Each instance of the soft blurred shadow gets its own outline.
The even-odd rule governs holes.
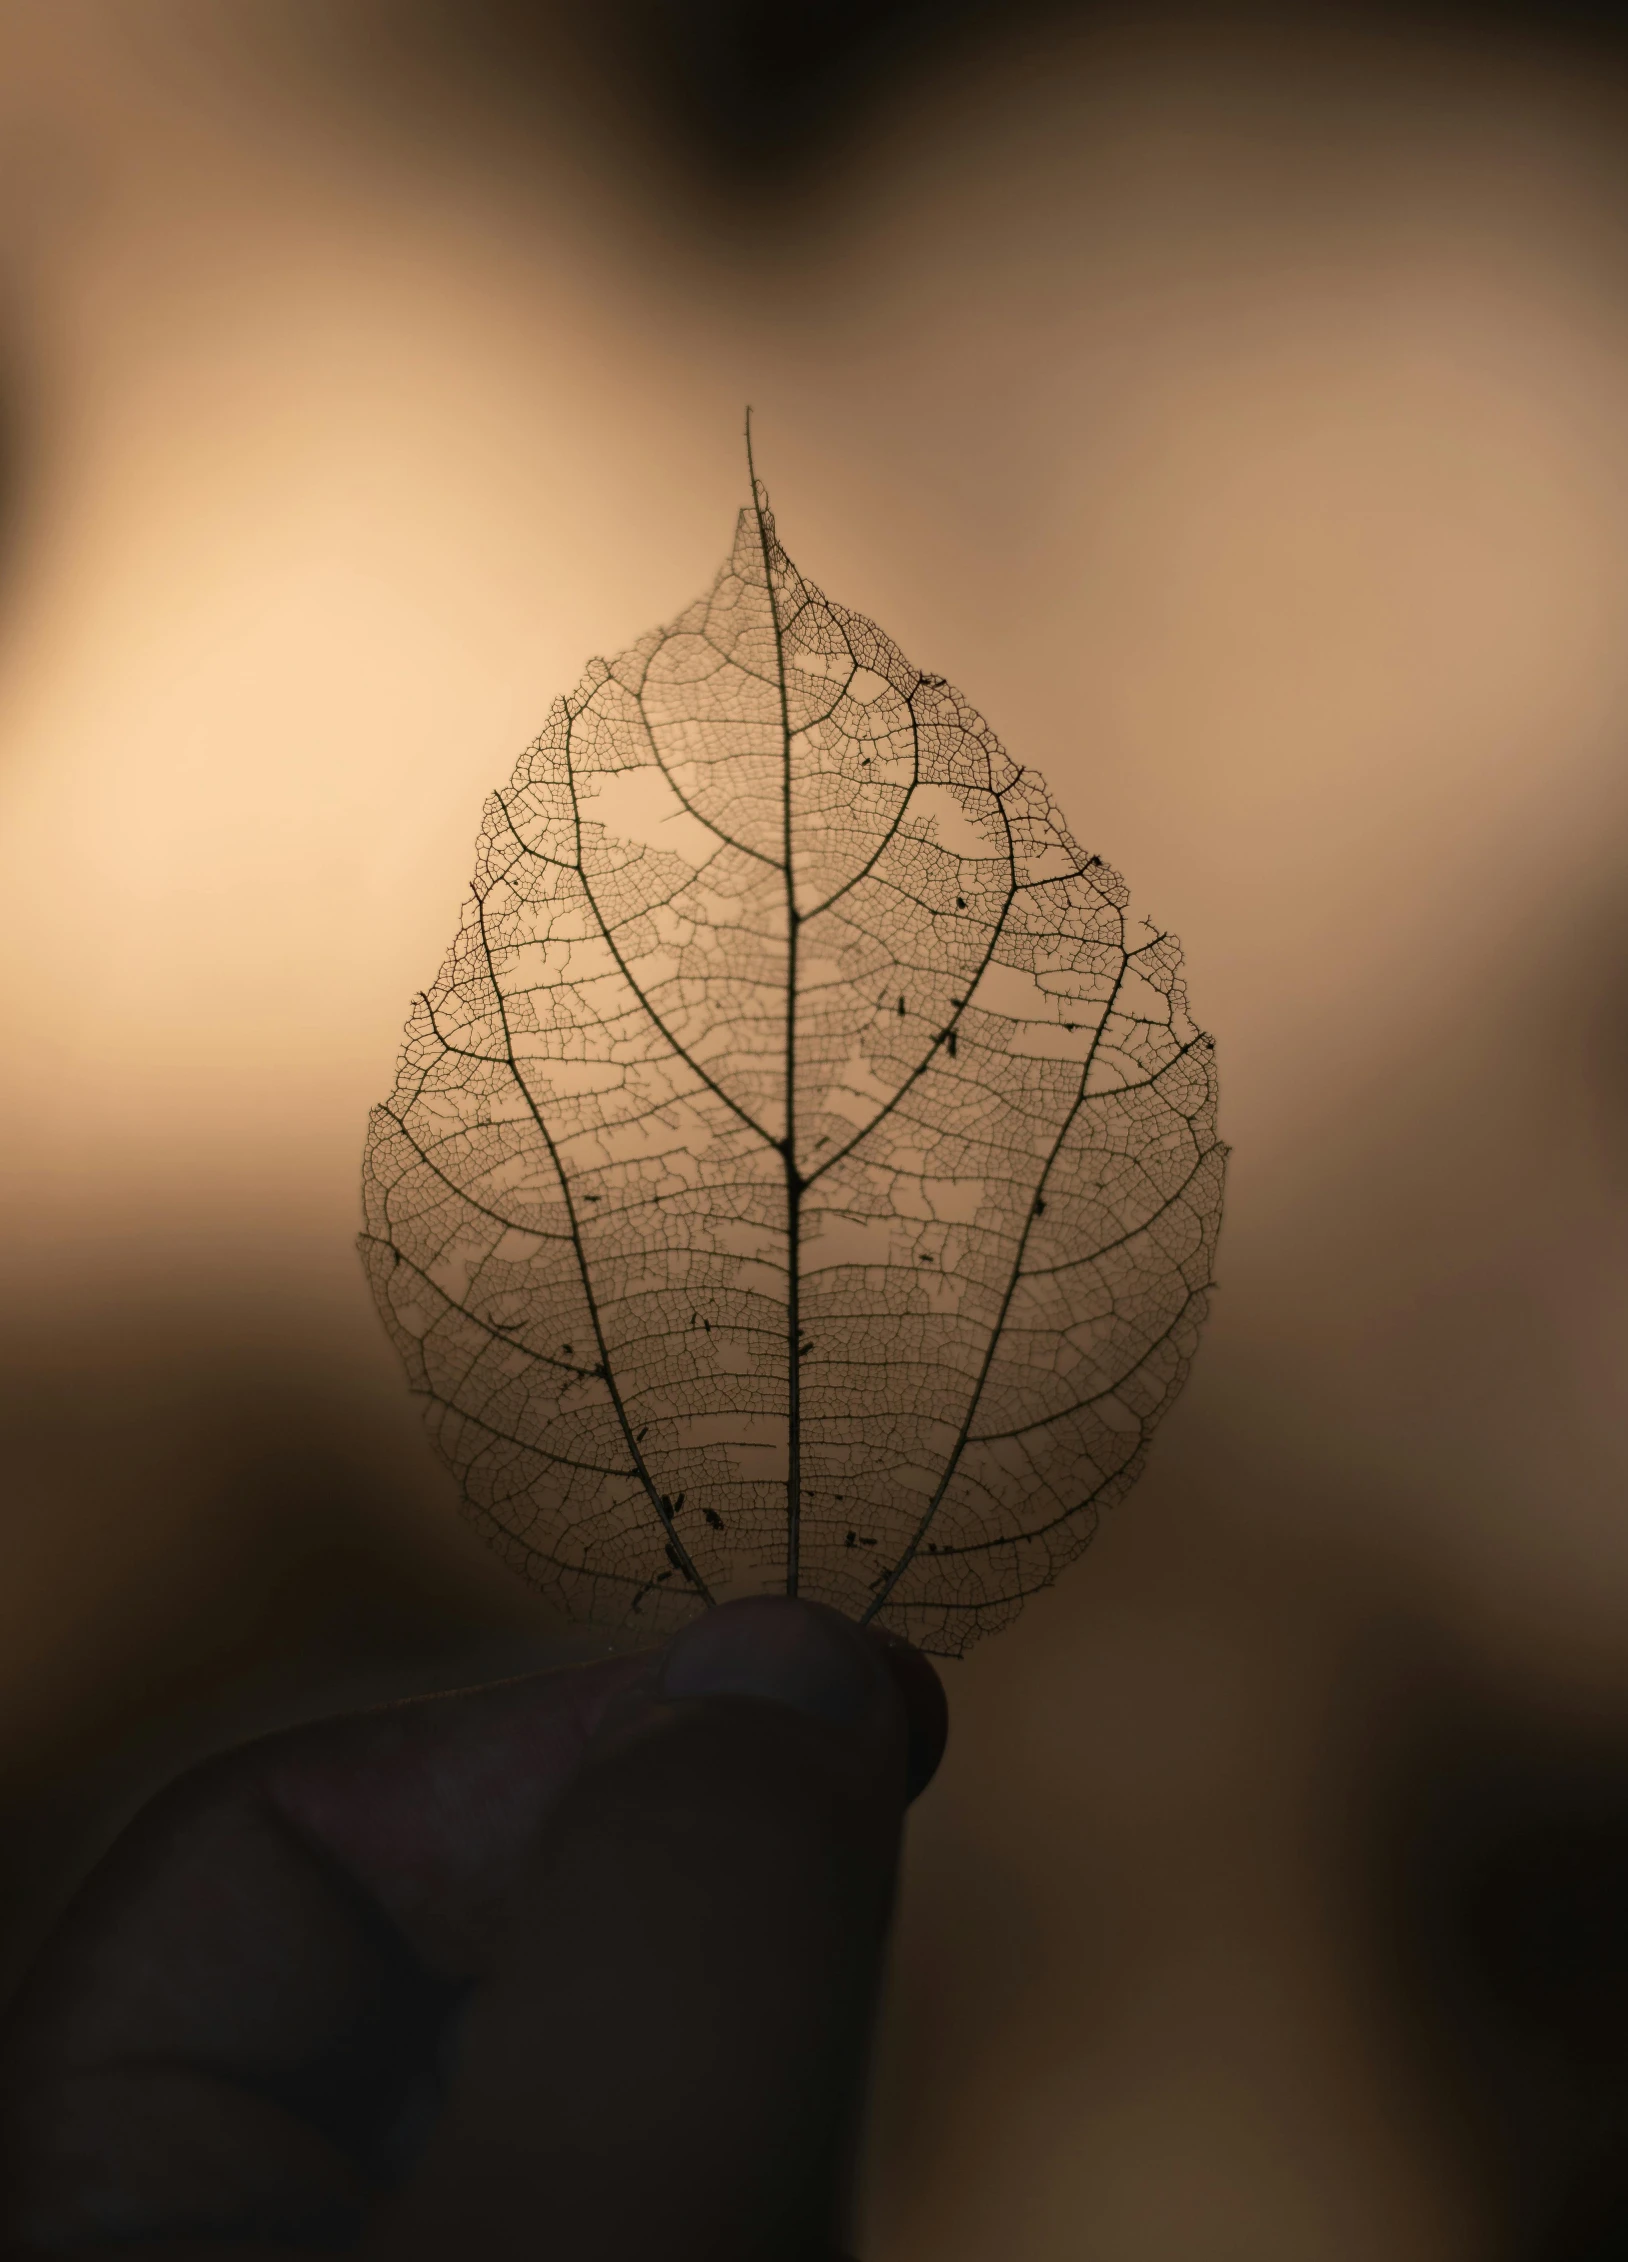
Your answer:
[[[1393,1620],[1375,1622],[1342,1692],[1345,1767],[1328,1787],[1329,1855],[1403,2045],[1454,2107],[1454,2131],[1468,2170],[1494,2199],[1502,2229],[1485,2250],[1523,2262],[1595,2262],[1628,2250],[1628,1733],[1587,1703],[1532,1705],[1443,1644],[1439,1633]]]
[[[358,107],[408,104],[421,118],[475,101],[488,117],[536,134],[560,132],[560,90],[591,106],[601,128],[655,144],[705,207],[705,223],[716,230],[740,219],[778,231],[823,221],[821,202],[852,158],[926,88],[1024,49],[1045,58],[1074,33],[1099,32],[1179,41],[1196,26],[1209,39],[1270,51],[1325,26],[1350,27],[1345,10],[1311,5],[1290,9],[1266,0],[1128,7],[1123,0],[591,0],[358,0],[342,10],[296,1],[262,12],[240,9],[228,30],[208,1],[185,16],[193,35],[269,45],[307,79],[328,75]],[[1496,0],[1392,0],[1363,12],[1371,31],[1448,41],[1460,55],[1469,47],[1619,69],[1628,53],[1620,12],[1598,0]]]
[[[1619,2202],[1601,2151],[1619,2065],[1587,2032],[1585,1964],[1548,1967],[1531,1928],[1589,1933],[1601,2000],[1620,1980],[1618,1756],[1628,1741],[1623,1118],[1628,318],[1623,95],[1598,46],[1391,14],[1379,25],[1023,15],[1003,42],[984,13],[696,17],[692,53],[734,59],[609,85],[584,20],[351,7],[75,2],[0,9],[9,108],[74,193],[19,206],[3,249],[28,414],[28,480],[0,654],[0,1036],[6,1068],[5,1583],[0,1589],[0,1781],[14,1957],[116,1813],[190,1753],[278,1719],[549,1656],[557,1631],[456,1522],[351,1253],[362,1124],[458,913],[482,799],[591,651],[616,651],[706,585],[740,500],[739,409],[751,398],[784,536],[804,569],[958,684],[1187,945],[1195,1009],[1218,1034],[1233,1181],[1216,1319],[1148,1476],[1083,1566],[954,1674],[951,1759],[916,1821],[878,2089],[867,2254],[941,2262],[1559,2258]],[[807,72],[773,62],[805,23],[831,36]]]

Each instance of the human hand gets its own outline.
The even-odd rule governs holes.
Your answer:
[[[924,1658],[814,1605],[764,1598],[720,1606],[658,1651],[385,1708],[280,1734],[205,1763],[160,1795],[115,1844],[49,1943],[0,2035],[0,2114],[12,2254],[222,2262],[346,2248],[372,2261],[828,2262],[835,2250],[904,1809],[936,1768],[947,1728],[942,1689]]]

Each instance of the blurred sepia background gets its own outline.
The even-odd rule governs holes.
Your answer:
[[[580,1652],[459,1524],[353,1257],[361,1131],[466,888],[481,801],[590,653],[615,651],[707,585],[742,499],[745,400],[788,547],[806,572],[961,686],[1186,949],[1196,1012],[1218,1034],[1232,1174],[1216,1311],[1193,1379],[1137,1492],[1066,1581],[948,1677],[953,1748],[915,1822],[871,2139],[866,2262],[1596,2262],[1628,2253],[1628,65],[1606,22],[1557,8],[1243,11],[865,0],[8,0],[0,9],[0,1488],[0,1863],[7,1972],[132,1802],[197,1753],[277,1722]]]

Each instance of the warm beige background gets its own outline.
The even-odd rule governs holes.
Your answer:
[[[916,1826],[874,2143],[873,2262],[1448,2262],[1505,2252],[1511,2171],[1495,2109],[1428,2042],[1386,1947],[1393,1784],[1434,1732],[1628,1746],[1624,1234],[1628,1171],[1628,168],[1617,92],[1536,49],[1186,32],[1034,41],[956,81],[925,70],[805,209],[760,216],[709,205],[563,53],[522,106],[371,68],[361,9],[14,0],[0,11],[0,241],[13,512],[0,604],[0,959],[6,1472],[0,1593],[0,1788],[16,1948],[107,1815],[180,1757],[262,1722],[546,1653],[551,1628],[456,1524],[351,1257],[361,1127],[466,885],[480,800],[590,651],[614,651],[705,586],[740,501],[739,408],[750,397],[784,538],[804,569],[963,687],[1152,910],[1186,936],[1195,1007],[1219,1037],[1233,1176],[1217,1311],[1194,1379],[1132,1504],[1021,1627],[950,1673],[955,1745]]]

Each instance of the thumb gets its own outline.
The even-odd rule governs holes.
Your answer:
[[[446,2108],[412,2183],[377,2223],[366,2251],[384,2262],[477,2253],[486,2262],[541,2256],[571,2262],[828,2262],[840,2237],[844,2182],[894,1885],[915,1713],[921,1712],[923,1660],[901,1673],[880,1642],[823,1607],[766,1598],[725,1605],[683,1630],[600,1737],[559,1807],[459,2030]]]

